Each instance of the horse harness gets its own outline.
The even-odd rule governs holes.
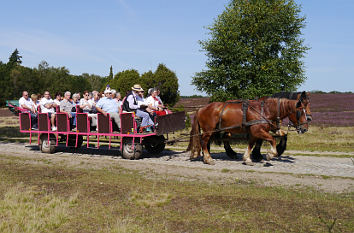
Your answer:
[[[268,119],[264,116],[264,106],[265,102],[261,100],[261,110],[260,112],[251,105],[250,104],[248,100],[244,100],[236,101],[225,102],[225,103],[219,115],[218,131],[222,131],[237,128],[245,128],[258,124],[269,124],[277,130],[281,129],[280,128],[280,101],[278,98],[277,105],[277,111],[276,126],[274,126],[273,122]],[[242,125],[236,125],[228,127],[222,128],[221,129],[222,120],[222,116],[225,109],[228,104],[236,104],[234,103],[238,104],[242,103],[242,108],[243,114],[242,121]],[[261,119],[249,121],[247,121],[247,112],[250,107],[253,111],[254,111],[259,114]]]

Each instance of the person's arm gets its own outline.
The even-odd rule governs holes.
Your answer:
[[[97,106],[96,107],[97,112],[101,113],[105,116],[107,116],[107,114],[104,110]]]
[[[19,104],[21,108],[26,109],[30,111],[32,111],[32,109],[25,104],[25,100],[26,99],[22,98],[19,100]]]

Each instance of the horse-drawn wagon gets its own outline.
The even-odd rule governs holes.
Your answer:
[[[120,150],[123,158],[130,159],[138,159],[142,156],[143,146],[149,153],[158,154],[164,150],[166,141],[164,135],[185,128],[185,112],[177,112],[170,114],[156,117],[157,127],[151,132],[142,132],[139,128],[139,124],[134,112],[120,113],[121,123],[119,132],[114,130],[113,123],[109,115],[97,114],[97,129],[90,126],[90,118],[88,114],[77,112],[76,130],[72,131],[68,114],[64,112],[56,112],[56,119],[57,131],[51,131],[50,120],[47,113],[38,113],[38,129],[32,129],[30,113],[24,112],[19,113],[20,125],[20,133],[29,133],[30,137],[30,144],[32,141],[32,136],[37,134],[39,148],[44,153],[54,153],[56,147],[60,145],[77,148],[82,146],[85,139],[88,149],[93,143],[95,148],[100,148],[100,138],[104,137],[108,139],[108,149],[112,148],[113,143],[119,145]],[[112,142],[112,138],[118,139],[118,142]]]

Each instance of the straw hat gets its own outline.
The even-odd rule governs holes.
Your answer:
[[[135,84],[132,88],[133,91],[144,91],[139,84]]]

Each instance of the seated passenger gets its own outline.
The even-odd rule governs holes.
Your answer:
[[[92,107],[91,113],[97,113],[96,106],[96,105],[100,99],[101,95],[98,91],[94,91],[92,92],[93,98],[91,99]]]
[[[31,99],[33,103],[36,110],[36,112],[39,106],[40,106],[39,102],[38,97],[36,94],[32,94],[31,97]]]
[[[72,96],[72,101],[75,105],[74,106],[81,104],[80,103],[80,94],[76,93],[75,92]]]
[[[27,91],[23,91],[22,96],[19,100],[19,105],[23,110],[24,108],[24,112],[26,112],[30,113],[31,119],[31,123],[32,129],[37,129],[37,110],[36,106],[33,102],[31,98],[29,98],[28,93]]]
[[[73,102],[70,100],[71,94],[69,91],[66,91],[64,95],[64,99],[61,101],[60,106],[60,111],[68,113],[68,117],[70,118],[70,122],[74,127],[73,131],[74,129],[75,131],[76,123],[76,112],[72,112],[73,105],[74,106],[75,106]]]
[[[89,93],[88,91],[84,91],[84,95],[82,96],[85,98],[80,99],[80,108],[82,109],[84,113],[90,113],[88,112],[92,111],[92,103],[90,99],[89,98]]]
[[[55,125],[55,117],[54,102],[51,98],[49,91],[45,91],[44,93],[44,97],[42,98],[40,102],[41,112],[44,113],[48,113],[48,115],[51,121],[52,127],[52,131],[56,131],[57,129]]]
[[[153,90],[152,88],[150,95],[146,100],[147,103],[150,109],[152,109],[156,115],[161,116],[161,115],[165,115],[167,114],[164,106],[160,100],[161,99],[157,98],[158,94],[158,89],[154,88]]]
[[[150,129],[149,126],[153,126],[154,122],[152,121],[148,112],[144,111],[144,105],[146,109],[146,105],[144,102],[138,101],[142,98],[139,96],[139,92],[143,92],[144,91],[139,84],[135,84],[132,88],[132,90],[127,96],[123,104],[123,110],[126,111],[131,112],[135,112],[137,116],[142,118],[142,122],[141,126],[147,129],[147,131],[151,131],[151,127]]]
[[[107,113],[109,113],[111,118],[118,128],[118,132],[119,131],[120,123],[120,117],[118,111],[118,103],[113,99],[112,98],[112,92],[110,88],[109,87],[104,91],[105,97],[100,99],[96,105],[96,108],[97,112],[101,113],[105,116],[107,116]]]
[[[56,106],[54,107],[60,106],[60,103],[62,99],[61,96],[61,95],[59,92],[55,94],[55,97],[54,102]]]

